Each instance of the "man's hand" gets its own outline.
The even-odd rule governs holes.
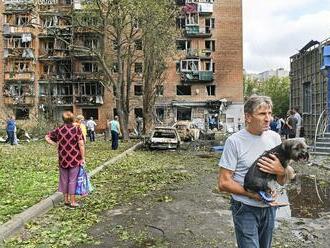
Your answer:
[[[270,153],[270,158],[266,157],[263,157],[259,159],[257,165],[259,166],[260,170],[266,173],[273,174],[279,176],[283,176],[285,175],[285,171],[279,160],[275,155],[271,154]]]

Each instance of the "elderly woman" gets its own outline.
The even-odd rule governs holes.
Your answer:
[[[77,178],[79,171],[80,167],[85,161],[85,155],[84,140],[82,130],[78,127],[73,124],[75,118],[72,112],[67,111],[63,113],[63,118],[64,124],[50,132],[45,136],[46,141],[50,144],[57,146],[58,150],[59,166],[59,185],[58,190],[64,194],[65,200],[65,205],[73,207],[79,207],[79,205],[76,201],[75,196],[75,191],[77,182]]]

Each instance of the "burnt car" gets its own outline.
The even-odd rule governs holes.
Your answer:
[[[148,141],[148,145],[150,149],[175,149],[179,148],[181,141],[180,137],[177,131],[174,127],[156,127],[152,132],[149,140]]]
[[[200,129],[199,129],[190,121],[178,121],[173,125],[177,130],[182,141],[191,141],[199,139],[200,133]]]

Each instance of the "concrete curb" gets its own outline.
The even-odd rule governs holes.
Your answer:
[[[2,241],[17,233],[28,221],[41,215],[45,213],[54,207],[58,203],[63,200],[63,193],[57,192],[52,195],[29,208],[19,214],[14,215],[9,221],[5,223],[0,226],[0,246]],[[142,145],[142,141],[124,152],[109,160],[103,164],[96,168],[89,173],[91,178],[98,173],[106,167],[119,161],[127,156]]]

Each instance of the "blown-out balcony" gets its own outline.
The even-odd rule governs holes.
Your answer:
[[[5,96],[4,99],[4,104],[10,106],[16,105],[17,106],[24,105],[33,106],[35,103],[35,97],[33,96]]]
[[[203,83],[212,82],[214,79],[213,75],[213,71],[188,71],[184,72],[181,72],[181,81],[184,82],[199,82]]]
[[[211,28],[207,27],[201,27],[198,25],[188,25],[190,26],[186,26],[185,29],[184,33],[186,37],[191,38],[210,38],[212,35]]]
[[[82,96],[76,96],[75,99],[75,103],[76,105],[85,106],[91,106],[102,105],[103,103],[103,97],[99,95],[84,95]]]

